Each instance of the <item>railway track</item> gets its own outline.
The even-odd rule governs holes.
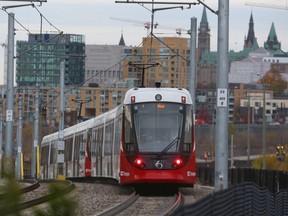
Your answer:
[[[71,181],[39,181],[41,182],[36,182],[29,184],[30,183],[24,185],[20,182],[20,191],[17,191],[17,187],[14,192],[13,196],[10,192],[0,194],[0,204],[1,202],[0,209],[1,215],[7,215],[22,211],[43,203],[49,202],[51,200],[60,197],[73,190],[74,186]],[[57,186],[58,190],[52,191],[49,190],[49,187],[52,183],[62,187],[58,187]],[[8,191],[12,189],[7,188]]]
[[[134,192],[129,198],[118,204],[102,212],[94,215],[97,216],[110,216],[117,215],[121,216],[132,215],[149,215],[166,216],[170,215],[184,204],[184,197],[180,191],[177,195],[171,196],[140,196]]]

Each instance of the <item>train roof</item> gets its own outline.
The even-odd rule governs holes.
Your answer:
[[[162,102],[169,102],[182,103],[182,96],[186,96],[186,104],[192,104],[192,101],[190,93],[185,89],[181,88],[135,88],[127,91],[125,96],[124,103],[125,104],[131,104],[131,97],[135,96],[135,103],[144,102],[153,102],[157,101]],[[156,95],[160,95],[161,100],[157,99],[156,100]]]
[[[67,137],[71,136],[75,133],[81,132],[89,129],[96,126],[115,119],[116,116],[122,108],[121,109],[121,104],[113,109],[96,117],[90,119],[83,122],[78,123],[74,125],[64,129],[64,136]],[[44,136],[42,140],[42,143],[47,143],[53,140],[57,140],[59,139],[58,134],[59,134],[58,131],[51,134]]]

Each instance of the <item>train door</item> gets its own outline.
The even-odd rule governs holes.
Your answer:
[[[85,155],[85,170],[84,172],[85,176],[91,176],[91,151],[92,135],[92,129],[88,129],[86,138]]]
[[[91,176],[96,176],[96,150],[97,150],[96,146],[97,136],[97,131],[95,127],[92,131],[91,149]]]

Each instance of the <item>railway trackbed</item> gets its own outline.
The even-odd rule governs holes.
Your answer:
[[[184,197],[180,191],[177,195],[171,196],[141,196],[135,193],[130,195],[127,199],[120,203],[102,212],[95,215],[96,216],[108,216],[117,215],[121,216],[132,215],[149,215],[166,216],[170,215],[184,204]]]
[[[22,211],[40,204],[48,202],[53,199],[60,197],[73,190],[74,186],[71,181],[58,181],[50,180],[48,181],[44,181],[36,182],[29,184],[26,183],[24,187],[22,184],[20,191],[15,191],[14,198],[9,192],[0,194],[0,204],[1,202],[0,209],[1,215],[8,215],[13,213]],[[57,190],[49,190],[49,186],[50,184],[58,185]],[[11,199],[15,199],[12,202]]]

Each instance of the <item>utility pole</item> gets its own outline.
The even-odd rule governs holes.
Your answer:
[[[262,84],[263,96],[263,104],[262,121],[262,169],[266,169],[266,83],[264,77],[263,77],[259,74],[256,75],[261,79]]]
[[[134,67],[142,69],[142,73],[141,86],[139,87],[143,88],[145,87],[144,83],[145,75],[145,70],[150,68],[155,67],[159,65],[159,63],[135,63],[129,62],[129,66],[134,66]]]
[[[219,191],[228,188],[228,70],[229,30],[229,0],[219,0],[218,3],[218,54],[217,87],[217,93],[216,126],[215,161],[215,191]]]

